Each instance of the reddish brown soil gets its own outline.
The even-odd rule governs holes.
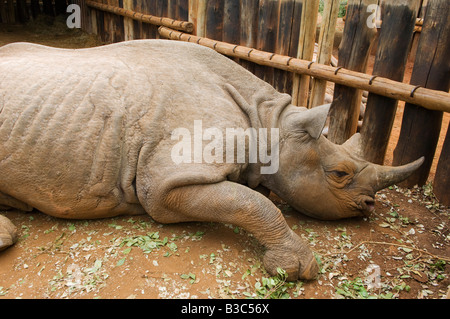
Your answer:
[[[449,273],[450,251],[449,210],[436,203],[429,188],[406,190],[394,188],[378,193],[375,213],[369,218],[358,218],[329,222],[314,220],[296,212],[276,197],[271,197],[283,212],[290,227],[310,244],[321,264],[321,272],[316,280],[271,286],[263,279],[268,277],[261,264],[263,249],[251,235],[235,226],[210,223],[188,223],[169,225],[158,224],[146,216],[122,217],[100,220],[66,220],[50,217],[38,212],[24,213],[15,211],[3,212],[20,230],[20,240],[16,245],[0,253],[0,298],[174,298],[257,298],[281,296],[293,298],[444,298],[450,285]],[[28,41],[72,48],[97,45],[97,40],[80,32],[44,31],[20,27],[4,27],[0,28],[0,45],[15,41]],[[388,163],[398,134],[402,108],[400,106],[387,159]],[[150,241],[159,247],[145,253],[138,244],[137,239]],[[371,280],[374,270],[367,269],[371,265],[379,266],[381,276],[378,281]],[[377,283],[376,287],[369,289],[369,283]],[[448,127],[448,113],[445,120]]]

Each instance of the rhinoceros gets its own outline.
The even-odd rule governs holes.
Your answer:
[[[0,48],[0,209],[37,210],[52,216],[71,219],[103,218],[120,215],[148,214],[160,223],[175,223],[192,221],[208,221],[235,224],[253,234],[266,249],[263,259],[265,270],[276,275],[278,267],[285,269],[289,280],[316,278],[318,270],[317,262],[307,243],[291,230],[279,209],[266,195],[271,191],[301,213],[320,219],[329,220],[370,214],[374,208],[374,196],[377,191],[407,178],[422,162],[424,158],[400,167],[379,166],[365,161],[359,154],[359,139],[357,134],[341,146],[333,144],[322,133],[330,105],[324,105],[309,109],[292,105],[290,96],[279,92],[230,59],[200,45],[166,40],[136,40],[93,48],[70,50],[25,43],[10,44]],[[17,241],[17,230],[3,215],[0,219],[0,247],[5,248]]]

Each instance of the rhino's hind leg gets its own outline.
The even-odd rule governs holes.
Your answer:
[[[193,185],[175,188],[170,191],[164,201],[164,209],[153,210],[150,214],[155,220],[163,222],[194,221],[209,221],[229,223],[242,227],[253,234],[267,249],[264,259],[264,265],[267,271],[273,275],[277,274],[277,267],[283,268],[288,276],[288,280],[311,279],[317,276],[318,268],[317,263],[307,243],[297,236],[289,227],[279,209],[266,197],[242,185],[227,181],[223,181],[215,184]]]
[[[14,244],[18,239],[18,234],[17,229],[9,219],[2,215],[0,215],[0,251],[1,251]]]
[[[30,205],[14,198],[4,193],[0,192],[0,209],[3,210],[11,209],[12,208],[17,209],[23,211],[31,211],[34,209]]]

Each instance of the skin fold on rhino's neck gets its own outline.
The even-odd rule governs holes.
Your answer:
[[[267,139],[265,143],[267,147],[267,154],[270,154],[272,160],[278,160],[278,154],[273,154],[271,147],[273,143],[279,143],[279,140],[275,141],[271,141],[271,129],[279,129],[280,118],[282,114],[288,106],[291,106],[291,97],[286,94],[282,94],[278,93],[269,99],[267,97],[267,92],[262,92],[251,97],[251,101],[247,101],[240,93],[237,89],[230,85],[226,85],[226,89],[230,95],[248,118],[251,128],[258,130],[263,128],[267,129]],[[257,163],[249,163],[244,173],[244,179],[249,187],[256,188],[261,182],[264,179],[261,168],[264,166],[270,165],[272,163],[262,163],[259,157]],[[261,142],[261,136],[258,136],[258,147]],[[280,134],[277,134],[276,138],[279,139]]]

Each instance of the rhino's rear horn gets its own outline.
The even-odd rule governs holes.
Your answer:
[[[396,167],[392,167],[376,165],[376,182],[374,186],[374,190],[377,191],[385,188],[392,185],[403,181],[408,178],[411,174],[421,166],[424,161],[424,157],[422,157],[417,160],[408,164],[401,166]]]
[[[343,145],[350,153],[355,155],[361,158],[363,158],[363,149],[361,143],[361,137],[360,133],[356,133],[346,141]]]

